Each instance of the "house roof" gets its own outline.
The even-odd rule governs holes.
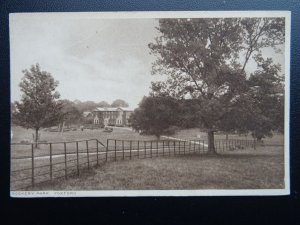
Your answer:
[[[118,111],[122,110],[120,111],[132,111],[134,110],[129,108],[123,107],[99,107],[93,110],[94,111],[98,111],[107,112]]]

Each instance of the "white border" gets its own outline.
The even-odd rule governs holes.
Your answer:
[[[145,190],[107,191],[24,191],[11,191],[10,194],[11,197],[33,198],[38,197],[104,197],[137,196],[262,196],[285,195],[290,195],[290,157],[289,146],[290,100],[290,47],[291,13],[290,11],[159,11],[153,12],[101,12],[51,13],[10,13],[10,19],[19,15],[37,16],[60,17],[72,19],[88,19],[92,18],[97,19],[136,19],[140,18],[144,19],[149,18],[221,18],[248,17],[285,17],[285,36],[286,34],[285,43],[285,120],[284,143],[284,153],[285,175],[284,179],[285,187],[284,189],[261,189],[225,190],[216,189],[210,190]]]

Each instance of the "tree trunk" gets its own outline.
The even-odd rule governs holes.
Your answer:
[[[214,138],[214,131],[209,131],[207,132],[208,136],[208,154],[213,154],[211,155],[217,154],[216,149],[215,151]]]
[[[38,146],[38,132],[39,128],[35,128],[35,148],[39,147]]]

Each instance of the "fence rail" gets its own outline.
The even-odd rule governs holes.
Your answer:
[[[89,168],[95,165],[99,165],[100,161],[104,161],[106,147],[101,142],[96,139],[92,139],[83,141],[65,142],[39,143],[37,149],[34,143],[27,144],[13,143],[11,145],[11,190],[20,190],[35,186],[36,184],[41,183],[48,182],[54,179],[62,177],[68,179],[69,176],[73,174],[79,174],[82,169]]]
[[[111,161],[125,160],[148,158],[163,156],[170,156],[192,154],[203,154],[208,152],[208,145],[206,140],[173,140],[145,141],[127,140],[107,139],[106,146],[97,139],[92,139],[83,141],[65,142],[39,143],[37,149],[34,143],[27,144],[11,143],[11,190],[21,190],[33,187],[37,184],[48,182],[58,178],[63,178],[68,179],[69,176],[75,174],[79,175],[83,169],[89,169],[94,166],[104,162]],[[215,140],[215,148],[218,153],[240,149],[247,147],[255,148],[256,143],[252,140],[246,140],[231,139],[227,140]]]
[[[167,156],[182,155],[194,153],[198,153],[200,154],[208,152],[208,144],[206,140],[169,140],[147,141],[126,140],[108,139],[106,145],[106,161],[110,160],[110,159],[115,161],[120,160],[138,158],[150,158],[160,156]],[[255,148],[256,144],[254,140],[249,140],[232,139],[228,140],[215,140],[215,146],[216,152],[221,153],[227,151],[232,151],[238,149],[243,149],[247,147]]]

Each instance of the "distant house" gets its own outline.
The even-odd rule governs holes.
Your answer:
[[[106,125],[115,126],[130,126],[130,122],[129,120],[131,113],[132,115],[133,110],[128,108],[122,107],[118,107],[114,108],[110,107],[106,107],[102,108],[100,107],[93,110],[94,121],[93,119],[94,125],[101,125],[108,126]]]

